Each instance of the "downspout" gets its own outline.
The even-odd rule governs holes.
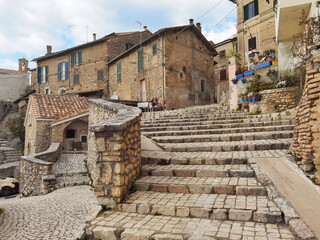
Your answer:
[[[164,111],[165,109],[165,93],[164,95],[165,87],[165,65],[164,60],[165,62],[164,55],[164,35],[162,35],[162,90],[163,106]]]

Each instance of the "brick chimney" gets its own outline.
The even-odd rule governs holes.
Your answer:
[[[197,24],[196,22],[196,26],[201,33],[202,28],[201,25],[201,24],[199,21]]]
[[[194,19],[190,18],[192,19],[189,19],[189,23],[192,24],[194,24]]]
[[[52,46],[50,45],[45,46],[47,47],[47,54],[51,54],[52,52]]]

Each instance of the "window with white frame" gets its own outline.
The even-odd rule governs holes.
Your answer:
[[[37,74],[38,82],[39,84],[43,83],[48,82],[48,66],[41,66],[43,67],[38,67],[37,70]]]
[[[58,80],[67,80],[69,77],[68,66],[68,62],[62,62],[64,63],[59,63],[58,66]]]

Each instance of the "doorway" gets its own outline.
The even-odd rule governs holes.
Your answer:
[[[145,80],[141,80],[140,83],[140,101],[145,101],[147,100],[146,91],[146,84]]]

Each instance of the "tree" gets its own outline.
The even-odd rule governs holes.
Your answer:
[[[7,126],[10,131],[14,137],[15,137],[19,138],[22,143],[24,144],[25,138],[25,129],[24,125],[25,115],[25,111],[21,111],[18,116],[12,118],[7,122]]]

